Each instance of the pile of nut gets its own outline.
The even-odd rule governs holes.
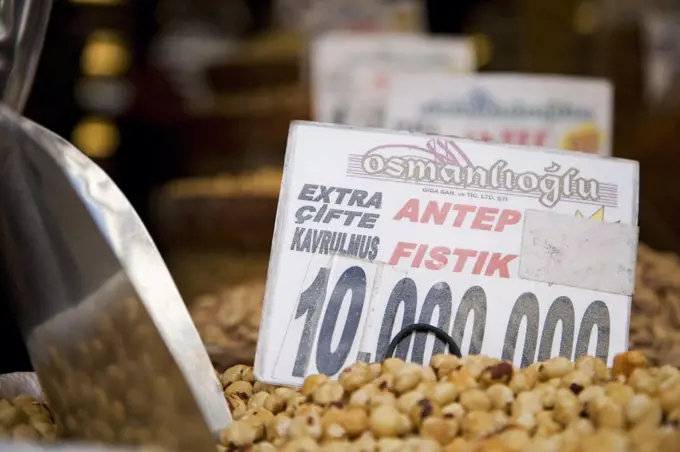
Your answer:
[[[630,348],[643,351],[655,362],[680,366],[680,257],[672,253],[662,253],[654,251],[644,245],[640,245],[638,251],[635,294],[634,293],[630,329]]]
[[[390,452],[394,451],[491,452],[664,451],[680,450],[680,370],[672,366],[654,367],[640,352],[629,352],[616,356],[612,370],[596,357],[582,357],[574,363],[564,358],[556,358],[518,370],[508,363],[482,355],[459,358],[452,355],[436,355],[427,367],[391,358],[381,363],[357,363],[342,372],[336,381],[320,374],[308,377],[300,389],[273,386],[256,381],[251,366],[238,365],[218,374],[235,421],[220,433],[218,451],[288,452],[339,451]],[[28,396],[19,396],[12,400],[0,399],[0,437],[10,437],[16,440],[56,440],[59,433],[47,407]]]
[[[16,441],[24,441],[55,440],[58,435],[57,429],[51,414],[47,407],[30,396],[24,395],[20,395],[11,400],[0,397],[0,437],[10,437]]]
[[[137,295],[129,286],[102,295],[97,303],[81,303],[72,309],[62,311],[33,330],[29,342],[32,361],[40,378],[40,385],[56,423],[65,438],[77,438],[82,441],[109,444],[147,445],[152,444],[177,451],[214,449],[214,443],[205,424],[190,422],[202,415],[196,399],[191,392],[184,374],[174,359],[169,348],[153,324],[153,320]],[[200,342],[187,341],[186,347],[201,346]],[[209,373],[205,384],[217,383]],[[51,344],[39,348],[33,344]],[[172,433],[181,430],[182,436]]]
[[[190,306],[190,311],[195,324],[216,367],[221,368],[238,363],[251,363],[254,358],[260,324],[261,311],[265,287],[263,280],[253,280],[227,289],[217,294],[200,297]]]
[[[274,387],[255,381],[251,367],[233,366],[220,376],[235,422],[220,434],[221,451],[239,450],[299,452],[312,451],[364,451],[368,452],[415,451],[469,452],[560,451],[660,451],[680,450],[680,370],[672,366],[652,367],[641,352],[629,352],[616,356],[612,370],[596,357],[582,357],[574,363],[565,358],[556,358],[519,370],[508,363],[485,356],[467,356],[461,359],[451,355],[436,355],[428,367],[391,358],[381,363],[358,363],[342,372],[336,381],[321,375],[309,376],[299,391],[284,387]]]

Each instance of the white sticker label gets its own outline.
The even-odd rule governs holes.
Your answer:
[[[580,151],[608,156],[612,154],[612,87],[606,80],[543,76],[505,75],[457,75],[437,73],[415,75],[403,73],[391,75],[383,126],[388,128],[458,136],[482,141]]]
[[[633,226],[637,225],[638,169],[637,162],[540,149],[527,149],[432,136],[299,122],[291,126],[255,367],[258,378],[269,383],[299,385],[308,374],[323,373],[334,375],[357,360],[373,361],[383,359],[390,341],[406,326],[419,322],[438,326],[452,336],[464,354],[482,353],[510,360],[522,366],[557,355],[575,358],[589,353],[610,362],[614,354],[627,350],[631,296],[521,278],[519,270],[526,211],[537,210]],[[396,349],[395,356],[425,364],[434,353],[445,352],[444,343],[423,332],[406,338]]]
[[[519,272],[521,278],[631,296],[634,291],[638,228],[630,224],[604,222],[544,211],[528,210],[525,213]]]
[[[439,38],[405,34],[366,34],[338,32],[324,35],[314,40],[311,49],[311,79],[314,111],[313,116],[316,121],[365,126],[364,123],[355,124],[350,122],[350,108],[355,110],[352,114],[356,118],[356,108],[362,111],[361,97],[368,92],[372,99],[376,96],[370,93],[375,84],[384,86],[379,91],[384,92],[377,105],[384,106],[387,85],[382,75],[400,71],[423,72],[433,71],[462,72],[472,72],[475,68],[474,46],[469,39]],[[372,77],[368,84],[359,80],[353,81],[353,72],[364,69],[378,72],[377,79]],[[376,102],[372,100],[368,109],[372,108]],[[357,106],[352,107],[353,102],[360,102]]]

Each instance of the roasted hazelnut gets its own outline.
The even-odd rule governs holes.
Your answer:
[[[255,393],[248,401],[247,404],[248,409],[254,409],[264,407],[265,402],[269,398],[269,394],[265,392]]]
[[[442,446],[444,446],[452,442],[458,434],[459,427],[458,423],[455,419],[428,417],[422,423],[420,433],[423,438],[429,438],[435,440]]]
[[[254,376],[252,372],[252,368],[248,366],[242,365],[238,365],[230,368],[225,371],[222,375],[220,379],[222,384],[225,388],[234,383],[240,381],[254,382]]]
[[[232,445],[235,446],[245,446],[252,445],[258,438],[259,434],[263,432],[255,425],[246,421],[239,420],[234,422],[220,433],[220,443],[226,446]]]
[[[439,354],[433,356],[431,360],[431,366],[435,371],[439,379],[442,379],[448,377],[452,371],[456,369],[460,364],[459,358],[454,355],[448,354]]]
[[[400,436],[404,428],[400,412],[393,406],[385,405],[376,407],[371,410],[369,422],[372,433],[378,438],[388,438]]]
[[[246,401],[252,396],[253,392],[253,388],[251,383],[246,381],[238,381],[231,384],[226,387],[225,392],[227,396],[231,395],[235,395],[241,398]]]
[[[628,378],[635,369],[645,368],[649,365],[646,357],[642,353],[634,351],[630,351],[616,356],[613,363],[612,374],[615,377],[621,376]]]
[[[345,392],[342,385],[336,381],[327,381],[316,388],[311,394],[314,402],[321,405],[327,405],[341,401]]]
[[[461,393],[459,399],[459,403],[464,407],[466,411],[489,411],[493,405],[487,392],[480,389],[471,389]]]
[[[296,415],[291,422],[288,434],[290,438],[300,438],[307,437],[317,439],[321,438],[323,433],[323,429],[320,415],[315,412],[310,412],[302,415]]]
[[[382,374],[397,374],[395,373],[407,364],[402,360],[397,358],[389,358],[384,360],[382,364]]]
[[[286,403],[285,399],[279,395],[275,393],[269,393],[264,403],[263,407],[275,414],[277,414],[285,409]]]
[[[514,374],[514,370],[512,364],[507,362],[502,362],[495,364],[488,367],[482,372],[481,380],[488,385],[496,383],[508,383]]]
[[[568,358],[560,357],[556,357],[539,364],[538,369],[538,376],[541,381],[545,381],[554,378],[562,378],[573,370],[573,363]]]
[[[409,412],[409,417],[411,421],[414,425],[418,426],[426,419],[430,417],[438,417],[441,415],[440,408],[436,404],[429,400],[424,397],[414,404]]]
[[[301,393],[306,396],[309,396],[325,383],[329,381],[329,377],[325,375],[317,374],[319,375],[311,375],[306,378],[300,390]]]
[[[339,377],[339,382],[345,390],[350,392],[359,388],[368,383],[375,378],[368,364],[361,362],[357,362],[352,366],[344,370]]]

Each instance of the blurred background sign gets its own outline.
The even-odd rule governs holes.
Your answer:
[[[418,32],[426,30],[424,2],[417,0],[348,0],[340,2],[332,0],[276,0],[275,12],[278,26],[289,29],[297,29],[312,35],[335,30]]]

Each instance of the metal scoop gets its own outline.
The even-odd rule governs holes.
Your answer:
[[[49,9],[49,1],[0,1],[0,80],[5,81],[3,96],[10,103],[0,109],[0,276],[5,295],[14,309],[32,361],[53,414],[67,437],[113,444],[158,445],[171,450],[202,451],[214,449],[214,433],[232,420],[205,348],[161,256],[132,206],[103,170],[65,140],[14,112],[24,104],[41,45]]]

